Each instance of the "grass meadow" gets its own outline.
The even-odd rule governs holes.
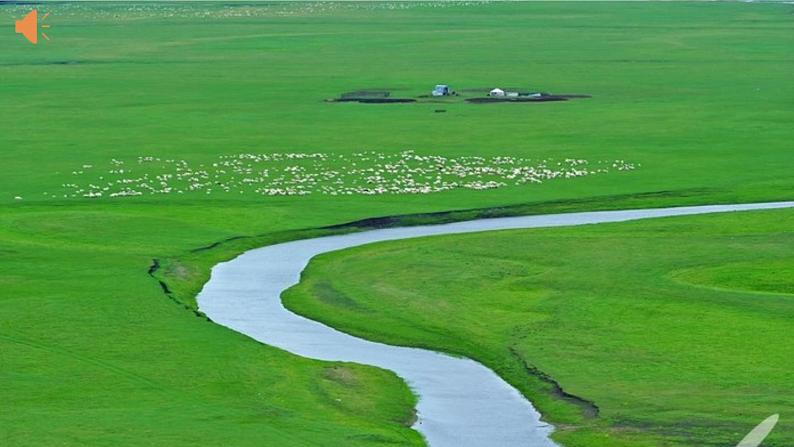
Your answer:
[[[792,160],[794,6],[783,4],[718,3],[313,3],[50,3],[37,6],[48,18],[50,39],[33,46],[9,31],[0,36],[0,383],[0,402],[0,444],[17,446],[64,445],[196,445],[420,445],[423,441],[409,428],[414,398],[396,376],[370,368],[309,361],[257,343],[214,325],[192,312],[193,299],[214,264],[257,245],[330,232],[322,227],[371,217],[462,210],[443,219],[496,214],[792,199]],[[530,160],[625,160],[637,169],[483,190],[460,188],[429,194],[273,195],[217,188],[113,197],[88,197],[70,192],[128,179],[142,179],[141,156],[186,162],[203,183],[215,180],[210,169],[220,158],[242,154],[319,153],[350,157],[365,150],[394,155],[410,150],[423,157],[512,157]],[[388,89],[400,97],[427,94],[439,82],[460,90],[499,86],[593,95],[591,99],[539,104],[467,104],[460,102],[401,104],[328,103],[323,100],[357,89]],[[554,348],[522,344],[519,354],[577,392],[592,390],[592,383],[571,373],[573,360],[552,363]],[[567,405],[539,401],[554,422],[581,424]],[[0,22],[9,24],[25,15],[31,6],[1,3]],[[595,433],[610,433],[620,421],[604,402],[606,421],[585,423]],[[734,265],[680,275],[703,275],[716,284],[734,276]],[[683,419],[671,414],[634,413],[652,428]],[[692,421],[691,433],[703,433],[698,424],[714,420],[713,404],[704,404]],[[566,446],[606,445],[595,434],[566,437]],[[627,393],[646,393],[636,375],[616,384]],[[764,228],[780,225],[782,214],[757,214]],[[152,274],[167,284],[169,295],[148,272],[156,258],[162,267]],[[401,219],[405,223],[440,220],[428,215]],[[345,172],[351,165],[337,161],[328,169]],[[648,445],[666,445],[640,430]],[[590,396],[600,404],[613,390]],[[147,181],[156,186],[160,180],[153,171]],[[737,307],[744,295],[728,295]],[[673,255],[668,262],[693,262]],[[758,392],[760,409],[767,391]],[[642,408],[635,397],[626,405]]]
[[[792,345],[786,341],[794,317],[793,280],[794,212],[788,210],[688,217],[560,229],[503,231],[374,244],[320,256],[311,262],[300,283],[284,295],[288,308],[356,335],[393,344],[419,346],[478,359],[528,395],[546,418],[559,424],[555,437],[566,446],[735,446],[752,427],[771,414],[780,413],[782,422],[763,446],[785,446],[794,443],[794,430],[789,422],[794,402],[790,395]],[[542,376],[552,378],[569,396],[563,396]]]

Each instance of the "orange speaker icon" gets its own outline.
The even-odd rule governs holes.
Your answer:
[[[34,9],[21,20],[17,20],[15,23],[15,32],[21,34],[29,41],[34,44],[37,44],[38,40],[38,15],[37,10]],[[48,40],[50,39],[43,31],[41,36]],[[49,13],[46,13],[42,19],[42,21],[48,17]],[[42,28],[48,28],[48,25],[42,25]]]

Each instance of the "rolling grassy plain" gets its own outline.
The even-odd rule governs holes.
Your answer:
[[[6,445],[139,445],[144,438],[148,445],[335,445],[420,444],[418,436],[407,427],[414,398],[394,375],[368,368],[308,361],[253,342],[193,315],[191,303],[213,264],[254,246],[330,231],[316,229],[368,217],[496,207],[495,214],[788,199],[794,196],[791,142],[794,7],[782,4],[618,3],[400,4],[70,4],[41,4],[40,12],[50,11],[51,41],[32,46],[10,31],[0,36],[0,319],[0,382],[11,385],[0,388],[0,439]],[[635,171],[484,191],[461,190],[425,195],[267,197],[255,194],[164,194],[114,199],[63,198],[64,187],[85,164],[106,169],[111,160],[153,156],[210,164],[220,155],[279,152],[351,153],[367,149],[395,153],[411,148],[422,154],[548,158],[624,159],[642,165]],[[559,93],[588,93],[593,99],[550,104],[518,105],[425,104],[381,105],[323,103],[323,99],[361,88],[387,88],[402,96],[425,94],[439,81],[459,89],[516,86]],[[21,18],[30,6],[1,4],[2,24]],[[404,223],[470,217],[484,212],[466,211],[451,215],[402,219]],[[156,275],[170,287],[171,301],[148,271],[154,258],[162,263]],[[562,404],[553,412],[562,421],[576,419]]]
[[[792,381],[791,360],[794,348],[787,340],[793,319],[794,213],[790,210],[692,217],[559,229],[505,231],[380,243],[323,255],[310,262],[301,282],[285,294],[285,303],[290,309],[356,335],[395,344],[426,347],[476,359],[489,366],[530,397],[547,419],[560,424],[555,437],[565,445],[600,446],[734,446],[753,426],[771,414],[780,413],[783,421],[763,446],[785,446],[794,443],[793,399],[787,391]],[[550,382],[538,379],[543,374],[553,379],[571,396],[562,396]]]

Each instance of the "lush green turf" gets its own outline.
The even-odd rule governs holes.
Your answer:
[[[2,289],[3,324],[0,330],[0,377],[5,385],[0,394],[6,406],[0,417],[0,439],[8,446],[71,445],[113,446],[122,445],[330,445],[422,445],[420,437],[409,428],[415,398],[395,375],[355,365],[329,364],[305,360],[252,341],[199,318],[165,298],[156,282],[146,274],[150,252],[141,238],[136,242],[108,246],[92,242],[65,244],[30,241],[3,242],[0,282]],[[84,215],[85,219],[96,219],[97,229],[109,223],[114,214],[105,213],[100,216]],[[130,224],[116,230],[137,231]]]
[[[523,3],[437,7],[407,4],[395,9],[383,4],[222,6],[218,4],[130,5],[48,4],[51,41],[33,47],[9,30],[0,37],[0,377],[0,399],[10,411],[0,412],[0,441],[12,445],[80,444],[139,445],[142,436],[152,445],[226,444],[231,445],[350,445],[418,438],[405,427],[411,401],[406,387],[389,374],[348,365],[345,373],[328,372],[340,366],[302,360],[215,327],[166,299],[147,271],[153,257],[163,260],[161,272],[181,302],[190,303],[213,263],[256,245],[312,233],[290,232],[374,216],[523,204],[497,213],[782,199],[794,196],[794,181],[789,174],[794,62],[791,5]],[[642,164],[636,171],[487,191],[456,191],[427,196],[265,197],[253,194],[173,194],[120,199],[53,199],[85,164],[106,167],[112,158],[129,160],[151,155],[206,164],[228,154],[308,151],[350,153],[364,149],[393,153],[412,148],[421,154],[620,159]],[[446,113],[434,113],[435,104],[385,106],[325,103],[321,100],[355,89],[385,87],[405,95],[424,94],[438,81],[460,88],[518,86],[560,93],[590,93],[595,98],[564,103],[524,105],[445,104]],[[0,5],[0,22],[10,24],[29,6]],[[236,236],[249,236],[200,252],[191,250]],[[707,271],[702,282],[709,288],[723,273]],[[443,218],[460,218],[478,214],[466,212]]]
[[[52,6],[52,42],[32,47],[10,32],[4,39],[2,59],[3,141],[1,189],[10,203],[14,195],[38,202],[75,178],[69,174],[83,164],[103,166],[112,158],[128,159],[149,155],[206,162],[220,154],[280,151],[350,152],[365,149],[393,152],[406,149],[449,155],[505,155],[629,160],[643,165],[639,172],[524,188],[508,188],[481,194],[454,193],[405,201],[392,209],[405,210],[429,202],[438,207],[465,207],[629,192],[700,189],[701,200],[780,198],[791,194],[794,186],[787,170],[793,159],[788,147],[794,88],[790,82],[794,37],[791,5],[724,4],[598,4],[540,3],[390,10],[370,4],[321,8],[311,13],[295,5],[295,15],[221,19],[222,7],[183,5],[139,17],[122,6]],[[388,87],[401,95],[426,94],[436,82],[447,82],[460,89],[503,85],[563,93],[592,93],[594,99],[551,104],[446,105],[447,113],[435,114],[436,104],[394,105],[330,104],[321,100],[359,88]],[[197,197],[166,195],[152,199],[158,203],[189,202]],[[25,8],[3,8],[6,22]],[[219,9],[207,18],[196,18],[196,9]]]
[[[300,284],[285,294],[285,304],[294,310],[354,334],[391,343],[434,348],[479,359],[530,396],[549,420],[562,424],[556,438],[571,446],[614,445],[735,445],[749,429],[770,414],[779,413],[784,421],[764,445],[783,446],[794,443],[793,399],[789,392],[794,346],[787,341],[794,312],[792,268],[794,264],[794,212],[789,210],[682,218],[551,230],[527,230],[429,238],[371,245],[320,256],[310,263]],[[533,367],[557,380],[565,391],[595,404],[600,410],[598,417],[588,417],[589,405],[562,400],[549,392],[550,387],[527,372]]]

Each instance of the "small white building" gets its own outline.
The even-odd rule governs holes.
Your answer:
[[[447,85],[440,84],[435,86],[431,93],[433,97],[434,96],[447,96],[451,94],[450,87]]]
[[[505,91],[499,88],[494,88],[489,92],[489,96],[494,97],[504,97],[505,95]]]

